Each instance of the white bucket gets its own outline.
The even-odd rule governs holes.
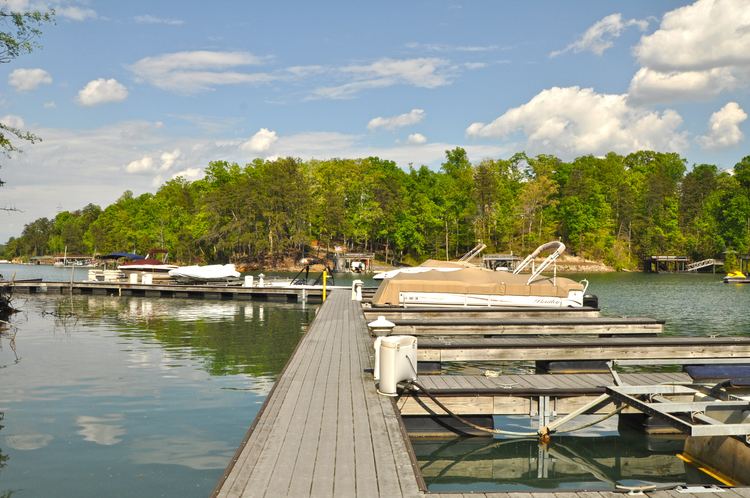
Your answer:
[[[379,382],[378,393],[389,396],[396,396],[398,382],[417,379],[417,338],[413,336],[389,336],[387,337],[378,337],[375,342],[375,362],[374,379]]]
[[[244,277],[244,282],[243,287],[253,287],[253,282],[254,278],[252,275],[248,275]]]
[[[137,284],[138,282],[139,277],[138,273],[130,273],[129,276],[129,283],[132,284]]]
[[[153,274],[149,273],[144,273],[141,278],[141,280],[142,284],[149,285],[153,284]]]

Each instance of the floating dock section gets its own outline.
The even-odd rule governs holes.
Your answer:
[[[0,285],[10,287],[14,293],[32,293],[63,294],[67,293],[89,295],[129,296],[179,298],[255,300],[277,299],[292,302],[301,302],[309,300],[322,300],[322,289],[317,286],[313,288],[301,286],[277,287],[273,286],[261,287],[246,287],[235,285],[198,285],[160,284],[133,284],[124,282],[9,282]]]

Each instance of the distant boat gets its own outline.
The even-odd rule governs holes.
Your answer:
[[[750,279],[741,271],[732,271],[726,275],[723,279],[723,283],[750,283]]]
[[[168,272],[169,276],[180,282],[190,283],[193,282],[222,282],[239,279],[240,274],[235,268],[235,264],[230,264],[222,265],[219,264],[215,265],[200,265],[184,266],[173,269]]]
[[[169,278],[168,271],[179,268],[179,266],[167,263],[168,252],[163,249],[153,249],[148,253],[146,258],[129,261],[118,265],[117,269],[128,275],[135,273],[151,273],[155,275],[155,278]],[[163,254],[161,261],[151,257],[152,254]]]

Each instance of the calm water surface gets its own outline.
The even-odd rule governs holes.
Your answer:
[[[25,299],[17,297],[14,303],[25,311],[13,317],[16,329],[0,338],[0,496],[38,497],[165,496],[208,496],[259,409],[273,383],[314,314],[314,308],[284,304],[133,298],[37,296]]]

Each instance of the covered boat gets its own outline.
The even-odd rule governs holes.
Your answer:
[[[141,257],[120,264],[117,268],[121,271],[128,275],[135,272],[142,273],[152,273],[156,275],[160,275],[164,278],[169,278],[167,274],[170,270],[177,269],[177,265],[167,263],[168,252],[164,249],[151,249],[145,259]],[[152,257],[152,255],[163,254],[162,259],[160,260]]]
[[[554,275],[550,277],[542,276],[541,272],[551,265],[566,248],[561,242],[553,241],[539,247],[524,260],[513,273],[494,271],[469,265],[463,262],[453,263],[426,261],[418,272],[401,271],[383,280],[372,300],[373,306],[442,306],[446,307],[469,306],[573,307],[583,307],[588,281],[576,282],[570,279]],[[543,250],[554,249],[538,266],[534,267],[534,260]],[[528,266],[532,267],[530,275],[520,274]]]
[[[528,276],[499,272],[494,272],[476,268],[466,268],[451,272],[432,270],[416,274],[402,273],[382,282],[372,301],[373,306],[515,306],[538,307],[582,307],[586,285],[566,278],[543,277],[528,283]]]
[[[217,264],[215,265],[196,265],[179,267],[168,272],[169,276],[180,282],[221,282],[239,279],[240,273],[236,269],[234,264],[227,264],[223,265]]]

